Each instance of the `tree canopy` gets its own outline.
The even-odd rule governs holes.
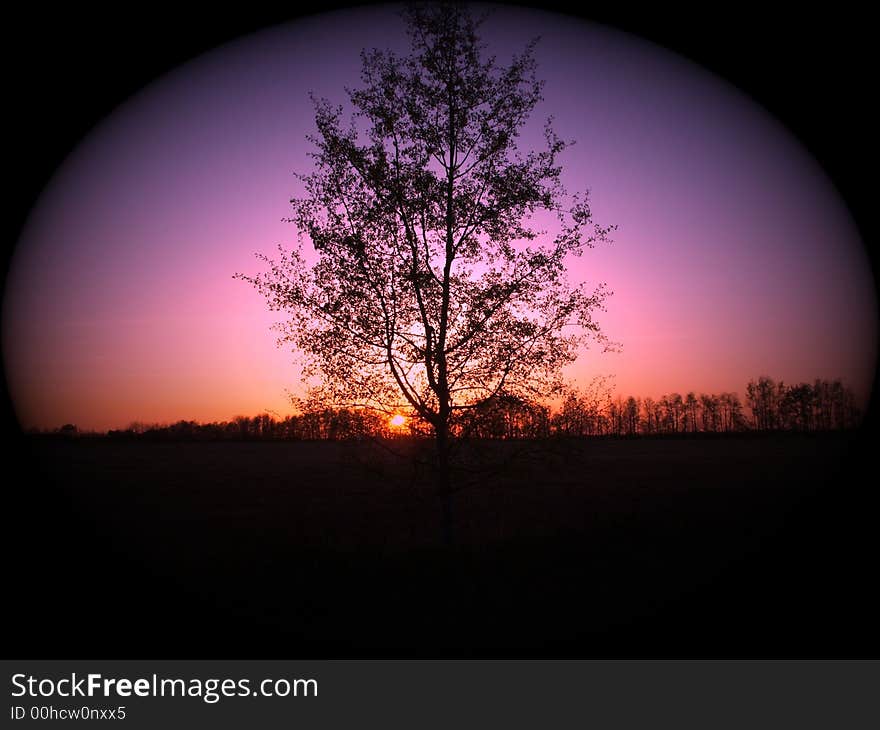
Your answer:
[[[305,193],[292,201],[292,220],[300,234],[298,246],[266,260],[268,270],[254,277],[239,275],[263,293],[271,309],[290,315],[281,326],[282,339],[302,355],[304,377],[322,382],[312,396],[333,407],[363,407],[391,413],[404,409],[428,423],[443,443],[457,414],[503,394],[528,399],[549,397],[562,386],[561,367],[573,361],[589,339],[604,340],[594,316],[608,292],[569,282],[565,262],[607,238],[611,228],[595,225],[586,192],[569,196],[562,183],[560,157],[567,145],[546,121],[541,150],[519,150],[520,132],[543,97],[532,42],[505,67],[488,55],[478,33],[486,19],[474,17],[465,5],[440,3],[410,5],[403,14],[412,49],[406,57],[387,50],[363,51],[361,87],[348,91],[348,108],[315,98],[314,170],[299,176]]]

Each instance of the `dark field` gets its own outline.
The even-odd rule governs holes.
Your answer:
[[[8,485],[23,501],[13,513],[11,568],[5,601],[11,610],[13,654],[55,656],[217,657],[460,656],[860,656],[877,654],[876,539],[872,474],[862,473],[871,445],[864,434],[582,441],[539,444],[484,443],[473,446],[455,503],[456,545],[445,549],[440,543],[440,507],[427,473],[368,444],[315,442],[161,443],[34,439],[24,441],[17,455],[25,470]]]

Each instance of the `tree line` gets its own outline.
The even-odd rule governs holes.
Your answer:
[[[551,418],[551,432],[559,434],[577,436],[609,435],[622,436],[669,434],[760,432],[778,431],[813,432],[851,429],[858,426],[862,417],[855,394],[839,380],[818,379],[813,382],[792,385],[764,376],[747,383],[745,404],[737,393],[725,392],[719,394],[673,393],[656,398],[619,397],[605,402],[592,394],[569,393],[560,411]]]
[[[614,397],[600,386],[569,392],[557,409],[502,392],[457,415],[451,430],[456,438],[495,439],[537,439],[555,437],[622,437],[693,434],[725,434],[747,432],[819,432],[855,429],[863,418],[853,391],[839,380],[821,380],[791,385],[763,376],[748,382],[744,403],[737,393],[671,393],[658,398]],[[265,413],[253,417],[237,416],[227,421],[204,423],[185,419],[172,424],[133,423],[126,428],[111,430],[103,434],[80,434],[72,423],[48,433],[63,436],[90,435],[117,439],[219,441],[263,440],[343,441],[372,438],[431,437],[431,427],[410,412],[402,425],[392,425],[391,414],[363,409],[315,408],[281,418]]]

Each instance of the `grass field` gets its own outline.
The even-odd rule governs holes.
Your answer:
[[[425,469],[368,444],[313,442],[161,443],[96,439],[28,441],[20,458],[30,466],[21,483],[30,497],[19,513],[20,554],[14,557],[14,611],[55,653],[139,656],[413,656],[651,656],[860,654],[878,645],[865,631],[876,609],[864,570],[876,539],[863,529],[869,520],[853,500],[852,435],[827,435],[474,444],[465,456],[455,500],[456,544],[450,549],[440,545],[440,507]]]

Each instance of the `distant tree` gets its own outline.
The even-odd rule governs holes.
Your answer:
[[[678,393],[673,393],[670,397],[670,405],[672,417],[672,427],[673,433],[677,433],[683,430],[684,414],[684,402],[682,396]]]
[[[412,50],[408,56],[377,50],[362,53],[362,88],[347,92],[354,117],[350,125],[343,123],[343,107],[316,101],[315,170],[301,177],[306,195],[293,201],[293,220],[302,235],[299,248],[267,261],[270,271],[255,277],[242,276],[265,296],[271,309],[290,314],[281,337],[304,356],[304,377],[321,379],[320,396],[328,405],[374,409],[389,414],[404,408],[431,426],[434,437],[437,481],[445,503],[445,535],[451,540],[450,438],[454,416],[504,392],[528,400],[544,398],[560,390],[562,366],[572,362],[588,339],[602,337],[593,315],[602,305],[607,291],[568,283],[566,261],[607,238],[610,229],[594,224],[586,195],[568,196],[562,184],[559,157],[567,145],[545,124],[545,149],[520,153],[517,136],[542,97],[532,43],[505,68],[486,56],[478,35],[480,24],[462,3],[411,5],[404,13]],[[542,234],[548,215],[556,218],[555,235]],[[303,238],[315,248],[317,262],[308,264]]]
[[[677,393],[672,393],[674,394],[661,396],[659,403],[662,413],[660,425],[660,431],[667,433],[677,433],[681,430],[683,425],[684,403],[681,395]]]
[[[779,415],[778,420],[781,428],[785,430],[806,431],[815,430],[816,392],[807,382],[794,386],[790,386],[784,390],[778,403]]]
[[[719,429],[726,433],[743,430],[746,426],[746,421],[739,396],[735,393],[726,392],[718,396],[713,396],[714,401],[718,404],[718,418],[720,422]]]
[[[584,404],[575,392],[569,392],[562,405],[561,411],[554,418],[554,428],[556,433],[563,436],[573,436],[578,437],[588,435],[589,431],[588,424],[589,414]]]
[[[747,402],[752,413],[754,426],[757,430],[774,430],[779,427],[779,410],[780,392],[784,390],[784,384],[775,382],[767,376],[760,376],[757,381],[751,380],[747,386]]]
[[[843,384],[839,381],[830,382],[817,379],[812,388],[814,416],[814,429],[824,431],[843,426],[844,419],[840,417],[844,409],[841,407],[845,390]]]
[[[624,404],[622,399],[619,395],[615,400],[608,404],[608,415],[610,423],[611,432],[618,437],[624,434]]]
[[[702,428],[703,432],[709,432],[713,433],[719,431],[719,404],[717,396],[710,394],[701,394],[700,397]]]
[[[789,386],[780,383],[775,390],[776,423],[778,428],[797,431],[823,431],[852,428],[858,425],[860,418],[854,393],[839,380],[831,381],[816,379],[813,384],[805,383]]]
[[[624,405],[624,429],[626,434],[631,436],[637,434],[639,430],[639,418],[640,404],[638,400],[632,396],[629,396]]]
[[[484,400],[475,408],[464,412],[456,425],[459,432],[471,437],[497,439],[541,438],[547,435],[549,428],[549,414],[547,408],[509,394],[500,394],[490,399]]]
[[[692,433],[698,431],[698,419],[699,403],[693,391],[686,394],[684,402],[686,431]]]
[[[642,407],[641,424],[640,428],[641,432],[649,435],[656,432],[656,426],[654,416],[654,411],[655,403],[652,397],[645,397],[641,402]]]

